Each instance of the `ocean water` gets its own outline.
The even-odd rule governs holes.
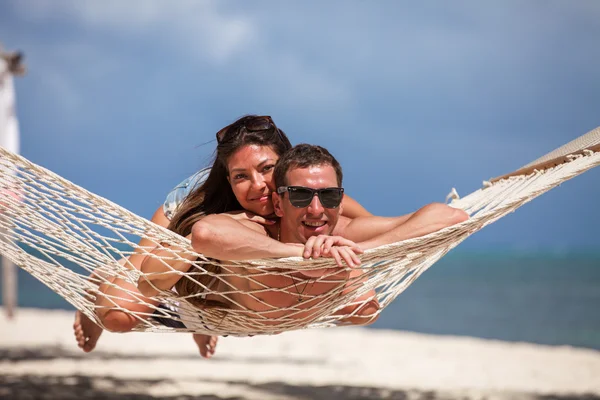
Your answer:
[[[388,307],[372,327],[386,329],[397,329],[436,334],[463,335],[511,341],[522,341],[553,345],[568,345],[600,349],[600,254],[529,255],[523,254],[476,254],[452,253],[438,262],[427,271]]]
[[[427,271],[391,304],[385,309],[371,329],[394,329],[436,334],[470,336],[511,341],[521,341],[553,345],[568,345],[600,349],[600,254],[564,254],[560,255],[503,253],[476,253],[454,252],[445,257]],[[57,309],[73,309],[68,303],[24,271],[19,270],[19,306]]]

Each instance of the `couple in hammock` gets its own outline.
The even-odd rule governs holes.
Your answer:
[[[139,290],[146,296],[156,294],[155,287],[164,291],[174,287],[181,296],[210,288],[210,294],[195,298],[199,307],[219,306],[233,309],[240,306],[265,313],[264,304],[303,302],[302,295],[309,299],[315,294],[321,294],[340,286],[340,280],[355,278],[363,271],[342,266],[357,267],[360,263],[358,256],[363,250],[427,234],[467,219],[467,213],[441,204],[430,204],[413,213],[393,218],[371,216],[361,205],[343,194],[341,166],[328,151],[318,146],[300,145],[293,148],[282,130],[277,128],[270,117],[246,116],[217,132],[217,155],[211,171],[202,174],[205,181],[197,184],[177,208],[170,222],[167,217],[173,208],[171,203],[155,213],[153,220],[181,235],[191,237],[194,249],[208,257],[220,260],[241,260],[301,256],[307,258],[332,257],[340,267],[338,271],[327,270],[298,272],[290,278],[298,293],[286,293],[276,290],[263,294],[270,299],[260,299],[240,293],[222,296],[218,293],[242,283],[234,281],[244,277],[231,275],[217,280],[208,276],[198,278],[201,285],[189,285],[189,280],[171,275],[153,275],[139,281]],[[110,306],[101,294],[97,298],[98,316],[108,330],[124,332],[134,328],[140,321]],[[351,316],[341,322],[360,324],[371,323],[379,310],[373,293],[365,293],[342,313]],[[78,344],[85,351],[92,351],[102,330],[79,313],[74,325]],[[129,262],[144,273],[165,271],[166,266],[150,256],[132,255]],[[209,358],[214,352],[217,338],[204,335],[193,335],[202,355]],[[112,286],[100,287],[100,293],[114,295],[119,287],[135,290],[129,283],[117,281]],[[305,318],[319,309],[307,299],[303,304],[307,313],[294,313],[299,318]],[[123,302],[123,306],[135,312],[142,305]],[[190,264],[176,263],[171,268],[188,271]],[[284,316],[285,311],[273,311],[273,321]],[[270,278],[274,288],[281,288],[276,275]],[[323,274],[332,278],[330,282],[321,278]],[[319,274],[318,285],[313,284]]]

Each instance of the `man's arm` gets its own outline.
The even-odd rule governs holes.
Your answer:
[[[358,243],[367,240],[371,239],[383,233],[390,231],[404,223],[416,213],[411,213],[402,216],[392,217],[370,216],[364,216],[352,219],[341,216],[332,234],[342,236]]]
[[[468,214],[461,210],[439,203],[433,203],[425,206],[414,213],[399,217],[392,218],[378,217],[371,217],[357,218],[348,223],[339,234],[358,243],[361,248],[365,250],[408,239],[423,236],[441,229],[469,219]]]
[[[269,237],[265,228],[259,224],[248,220],[236,220],[226,215],[207,215],[192,227],[192,245],[194,250],[208,257],[223,260],[247,260],[265,258],[302,257],[303,246],[282,243]]]
[[[362,205],[348,195],[343,196],[342,204],[343,208],[342,215],[351,219],[368,216],[372,216],[372,214],[365,209]]]

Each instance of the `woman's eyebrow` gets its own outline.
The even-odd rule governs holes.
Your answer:
[[[267,158],[260,162],[257,166],[260,167],[269,162],[274,162],[275,164],[276,160],[269,158]]]
[[[269,158],[267,158],[260,162],[256,167],[259,168],[270,161],[272,162],[276,162],[276,160]],[[238,172],[242,172],[246,171],[246,168],[234,168],[229,171],[232,173],[237,171]]]

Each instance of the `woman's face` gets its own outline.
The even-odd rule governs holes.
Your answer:
[[[236,151],[229,159],[227,164],[228,172],[228,179],[234,194],[242,207],[249,211],[262,216],[268,216],[274,213],[271,193],[275,191],[273,175],[274,168],[279,156],[275,153],[271,147],[258,145],[247,145]]]

